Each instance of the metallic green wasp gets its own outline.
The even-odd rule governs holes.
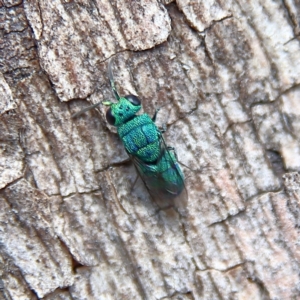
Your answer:
[[[109,107],[106,113],[107,123],[116,126],[118,134],[123,143],[126,150],[129,156],[133,162],[140,176],[151,195],[155,197],[172,199],[179,195],[185,189],[184,182],[184,177],[177,160],[175,152],[173,148],[167,147],[163,138],[162,133],[154,123],[158,109],[152,118],[147,113],[136,115],[141,108],[141,102],[137,96],[133,95],[129,95],[121,97],[116,89],[112,72],[112,59],[108,67],[108,73],[111,87],[117,102],[105,101],[101,103]],[[91,106],[94,107],[99,104]]]

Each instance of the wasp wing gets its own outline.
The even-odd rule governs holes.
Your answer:
[[[152,197],[153,197],[160,208],[166,208],[174,205],[174,201],[179,210],[183,212],[186,210],[187,193],[184,182],[184,176],[179,166],[174,149],[166,146],[166,143],[161,135],[160,144],[160,152],[161,154],[157,161],[153,163],[146,163],[135,156],[129,154],[136,168],[138,173]]]

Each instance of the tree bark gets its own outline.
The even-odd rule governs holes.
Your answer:
[[[208,1],[194,0],[160,1],[96,0],[92,1],[2,0],[0,4],[1,43],[0,162],[0,299],[300,299],[299,235],[300,163],[300,4],[299,0],[271,1]],[[106,123],[104,106],[74,118],[70,116],[90,104],[113,98],[107,74],[107,64],[112,57],[116,86],[121,95],[136,94],[142,101],[144,111],[151,115],[160,107],[157,124],[167,124],[165,139],[168,145],[174,147],[184,172],[187,195],[182,199],[186,213],[182,215],[176,203],[167,209],[159,209],[140,179],[134,184],[137,174],[113,128]]]

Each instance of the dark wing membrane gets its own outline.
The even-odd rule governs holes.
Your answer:
[[[164,178],[168,183],[166,186],[166,189],[170,196],[171,197],[175,197],[179,195],[184,191],[185,187],[184,180],[184,176],[177,160],[176,154],[174,148],[167,147],[164,139],[161,134],[160,142],[160,146],[162,155],[159,162],[160,168]]]
[[[131,158],[140,176],[143,181],[149,192],[156,200],[162,202],[164,208],[169,206],[168,202],[169,203],[173,203],[175,198],[184,199],[184,201],[179,200],[181,202],[180,206],[187,201],[187,194],[184,183],[184,176],[177,161],[175,153],[173,149],[167,147],[163,138],[161,136],[160,145],[161,151],[161,155],[158,160],[154,163],[145,163],[138,158],[134,156],[130,155],[130,159]]]

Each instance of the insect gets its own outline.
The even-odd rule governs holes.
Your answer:
[[[106,118],[108,123],[116,127],[119,136],[123,143],[127,153],[133,162],[140,176],[151,195],[156,197],[172,199],[181,194],[184,188],[184,176],[178,163],[175,151],[172,147],[167,147],[162,135],[162,131],[155,124],[156,117],[158,109],[152,118],[146,113],[137,115],[142,106],[139,98],[134,95],[120,96],[115,86],[112,70],[112,60],[110,60],[108,67],[108,74],[112,90],[117,102],[106,101],[100,102],[104,105],[109,107],[106,112]],[[98,103],[74,115],[77,115],[100,104]]]

